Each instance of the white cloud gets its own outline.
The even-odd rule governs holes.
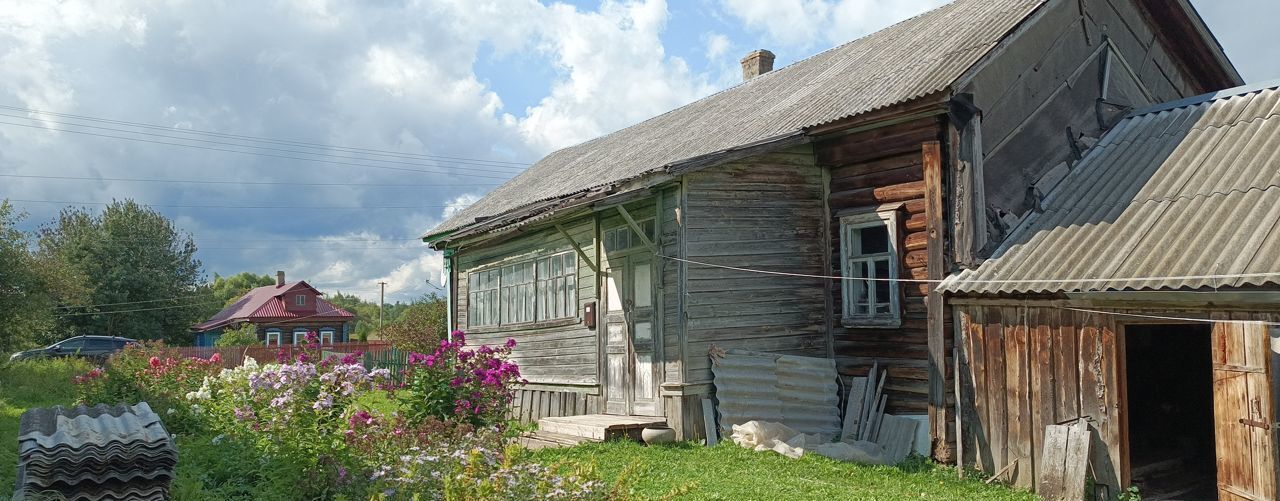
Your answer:
[[[801,50],[840,44],[873,32],[896,22],[944,4],[948,0],[721,0],[722,7],[731,15],[743,21],[749,30],[763,34],[768,42],[780,45],[782,49]]]
[[[718,60],[726,54],[731,45],[730,39],[725,35],[717,33],[709,33],[704,36],[704,42],[706,45],[705,57],[710,61],[714,61]]]

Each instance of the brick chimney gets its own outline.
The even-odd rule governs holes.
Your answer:
[[[771,52],[763,49],[759,49],[751,52],[741,60],[743,76],[743,81],[746,81],[757,76],[773,70],[773,64],[776,56]]]
[[[277,287],[283,286],[285,283],[285,271],[277,271],[276,276],[276,283]]]

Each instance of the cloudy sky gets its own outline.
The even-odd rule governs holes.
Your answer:
[[[157,208],[194,236],[209,275],[283,270],[322,288],[377,298],[377,281],[388,281],[388,301],[412,299],[440,284],[440,262],[415,237],[547,152],[632,124],[738,82],[738,58],[754,48],[770,48],[781,66],[944,3],[937,0],[657,0],[552,3],[529,0],[445,0],[83,1],[0,0],[0,193],[28,213],[27,229],[49,220],[68,203],[95,208],[114,199],[131,198]],[[1280,42],[1267,24],[1280,17],[1280,2],[1269,0],[1194,1],[1248,82],[1280,78]]]

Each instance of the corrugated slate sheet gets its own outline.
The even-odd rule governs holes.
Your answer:
[[[145,402],[133,406],[59,407],[30,409],[20,419],[18,442],[18,472],[14,499],[167,499],[169,486],[178,457],[176,448],[158,416]]]
[[[994,294],[1009,293],[1199,289],[1280,283],[1280,81],[1230,90],[1137,112],[1110,130],[1045,200],[1043,213],[1032,216],[1015,231],[991,260],[948,279],[942,287],[949,292]],[[1205,275],[1259,275],[1242,278],[1210,278]],[[1137,278],[1201,276],[1144,280]]]
[[[829,440],[837,438],[841,430],[836,369],[834,359],[771,354],[732,349],[716,359],[712,367],[716,395],[719,426],[726,437],[733,425],[739,425],[752,420],[779,422],[799,432],[819,435]]]
[[[633,126],[551,154],[471,206],[430,231],[432,235],[458,229],[487,218],[511,212],[540,201],[556,198],[662,171],[665,166],[688,159],[796,133],[804,129],[900,103],[945,90],[1045,0],[960,0],[756,78]]]

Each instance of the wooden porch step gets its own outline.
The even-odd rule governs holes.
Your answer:
[[[529,449],[535,450],[545,448],[570,447],[586,442],[595,441],[583,437],[573,436],[539,430],[539,431],[526,434],[519,439],[520,444]]]
[[[621,416],[595,414],[589,415],[554,417],[541,418],[538,422],[538,433],[546,433],[576,437],[588,440],[601,441],[617,438],[625,438],[639,439],[640,431],[647,427],[667,425],[665,417],[651,416]]]

